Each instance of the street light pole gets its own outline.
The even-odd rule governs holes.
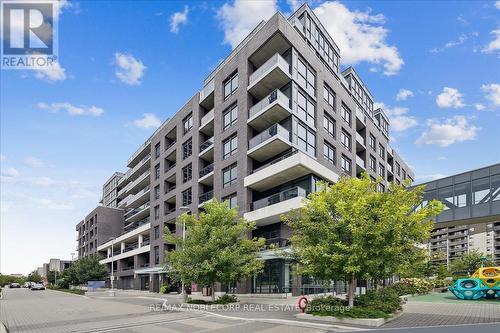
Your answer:
[[[182,251],[184,251],[186,235],[186,225],[184,219],[183,222],[183,228],[182,232],[183,246]],[[183,279],[182,278],[181,285],[181,295],[183,300],[185,300],[187,296],[187,295],[185,292],[185,284]],[[181,206],[180,209],[181,213],[186,213],[190,211],[189,207],[183,206]]]
[[[111,253],[112,251],[111,258],[111,287],[110,296],[114,296],[115,295],[114,288],[114,242],[115,238],[111,237],[113,238],[110,238],[111,242]]]

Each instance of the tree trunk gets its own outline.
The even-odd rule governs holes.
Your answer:
[[[353,274],[349,283],[348,292],[348,305],[349,307],[353,307],[354,305],[354,297],[356,285],[356,280],[354,274]]]
[[[212,296],[211,294],[212,298],[212,301],[215,301],[215,283],[212,283],[211,287],[212,291]]]

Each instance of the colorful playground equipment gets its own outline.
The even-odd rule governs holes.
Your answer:
[[[482,298],[494,299],[495,297],[500,298],[500,267],[480,267],[470,278],[461,278],[456,280],[453,285],[448,288],[457,298],[467,300],[476,300]]]

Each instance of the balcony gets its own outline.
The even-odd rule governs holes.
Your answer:
[[[291,115],[290,98],[279,90],[275,90],[249,109],[249,118],[247,123],[255,129],[260,131],[265,129],[272,125],[281,121]]]
[[[262,99],[263,98],[274,90],[280,88],[291,80],[290,69],[289,63],[278,53],[276,53],[261,66],[250,75],[248,90],[252,95],[258,99]]]
[[[140,227],[144,225],[149,223],[149,217],[146,217],[145,219],[135,222],[129,223],[126,225],[125,225],[124,229],[125,233],[127,233]]]
[[[294,209],[300,208],[304,206],[303,198],[306,198],[307,194],[306,190],[300,187],[296,187],[277,193],[265,198],[256,201],[251,204],[251,211],[244,214],[244,218],[250,221],[254,221],[259,226],[275,223],[280,221],[280,216]]]
[[[366,171],[366,167],[365,162],[360,156],[356,155],[356,174],[359,174],[363,172],[364,171]]]
[[[199,206],[201,207],[203,203],[204,203],[212,199],[214,195],[214,194],[213,190],[209,190],[211,191],[206,192],[199,196]]]
[[[211,109],[210,111],[201,118],[199,131],[207,135],[213,136],[214,134],[214,109]]]
[[[214,169],[214,165],[215,164],[211,163],[200,170],[199,174],[199,178],[198,182],[205,185],[209,185],[213,184]]]
[[[318,162],[315,158],[299,150],[295,150],[275,159],[255,170],[249,175],[244,178],[244,186],[259,191],[263,191],[272,188],[296,178],[312,173],[322,178],[334,183],[338,181],[339,175],[327,167]]]
[[[249,140],[249,148],[247,155],[259,161],[264,161],[282,152],[291,147],[291,141],[290,132],[279,124],[275,124],[266,130]]]
[[[129,212],[125,215],[125,221],[130,223],[133,222],[139,221],[145,218],[149,215],[149,208],[150,204],[148,201],[147,203],[137,208],[135,208]]]
[[[200,150],[199,157],[204,159],[206,160],[213,161],[213,156],[214,138],[212,137],[201,144],[200,145]]]
[[[277,248],[283,248],[291,246],[289,245],[291,244],[289,239],[281,238],[268,238],[270,239],[265,239],[265,247],[266,249]]]
[[[138,174],[142,173],[148,169],[149,169],[150,165],[151,157],[151,153],[149,153],[132,168],[127,171],[125,176],[129,179],[135,179],[135,178]]]
[[[387,164],[387,170],[390,175],[394,175],[393,168],[393,166],[389,164]]]
[[[208,109],[212,109],[214,102],[214,94],[215,82],[213,78],[203,87],[204,88],[200,91],[199,98],[199,104]]]
[[[150,184],[150,170],[148,170],[145,172],[132,182],[126,185],[123,189],[118,192],[118,198],[124,198],[126,194],[128,194],[131,192],[136,192]]]
[[[366,149],[365,139],[358,133],[356,133],[356,153],[362,152],[362,151]]]
[[[133,168],[146,154],[150,153],[151,147],[150,149],[151,139],[149,139],[141,145],[132,155],[127,162],[127,167],[129,167]]]

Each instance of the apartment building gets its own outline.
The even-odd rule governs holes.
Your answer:
[[[117,185],[120,189],[117,194],[118,207],[126,210],[124,234],[97,247],[104,258],[102,262],[115,272],[118,287],[158,291],[161,285],[168,282],[168,273],[163,270],[164,253],[174,249],[174,245],[165,243],[162,235],[165,228],[182,235],[182,227],[176,226],[177,217],[187,210],[196,215],[203,210],[203,203],[214,198],[227,202],[248,220],[256,222],[257,227],[252,236],[265,238],[267,246],[274,244],[287,249],[290,230],[280,220],[280,215],[303,205],[303,198],[314,191],[317,180],[336,182],[342,176],[355,177],[366,171],[373,179],[383,177],[379,190],[384,191],[389,182],[413,181],[415,175],[389,143],[390,121],[382,109],[374,109],[372,95],[353,67],[340,71],[341,51],[308,6],[304,5],[287,19],[280,12],[259,24],[204,81],[203,88],[157,130],[128,160],[128,170]],[[293,274],[293,263],[269,250],[260,253],[266,267],[262,274],[230,286],[219,286],[240,293],[298,293],[316,282]]]
[[[444,210],[436,219],[436,223],[428,247],[434,264],[447,263],[474,249],[491,256],[500,264],[500,163],[490,166],[466,172],[425,183],[426,186],[423,205],[434,199],[440,200],[445,206]]]
[[[121,189],[118,185],[120,180],[126,175],[120,172],[115,172],[105,183],[103,186],[103,196],[101,201],[102,205],[107,207],[118,208],[118,191]]]

